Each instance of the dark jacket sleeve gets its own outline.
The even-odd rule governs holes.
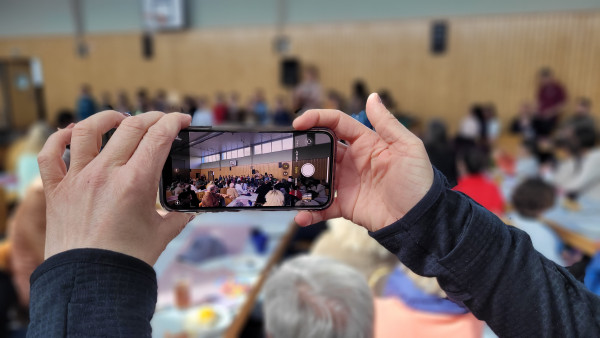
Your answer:
[[[370,234],[386,248],[397,255],[402,263],[418,274],[436,278],[451,299],[467,306],[478,319],[486,321],[495,333],[502,337],[600,337],[600,298],[589,291],[566,270],[545,258],[534,249],[528,235],[519,229],[506,225],[494,215],[461,193],[450,190],[442,174],[436,170],[432,188],[421,201],[398,222]]]
[[[87,337],[91,336],[114,337],[151,337],[150,319],[153,315],[157,298],[156,276],[152,267],[140,260],[126,255],[110,251],[97,249],[74,249],[52,256],[36,269],[31,277],[30,325],[28,331],[28,337]]]

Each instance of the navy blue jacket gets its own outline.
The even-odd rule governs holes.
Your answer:
[[[424,198],[406,215],[395,223],[370,235],[392,252],[408,267],[420,275],[436,277],[450,298],[467,306],[477,318],[484,320],[500,337],[600,337],[600,298],[591,293],[564,268],[556,265],[534,250],[528,234],[504,224],[495,216],[461,193],[450,190],[443,175],[436,171],[434,183]],[[30,325],[28,337],[95,336],[126,337],[151,335],[150,320],[155,309],[157,287],[155,274],[152,268],[144,262],[122,254],[96,249],[77,249],[55,255],[42,264],[31,277]]]

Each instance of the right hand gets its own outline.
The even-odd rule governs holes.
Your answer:
[[[423,198],[433,183],[433,170],[422,141],[403,126],[399,122],[382,104],[377,94],[370,94],[366,106],[367,116],[377,132],[369,129],[348,115],[336,110],[309,110],[294,121],[294,129],[305,130],[315,127],[325,127],[333,130],[337,137],[348,142],[348,147],[338,143],[334,183],[337,196],[329,208],[321,211],[300,211],[294,220],[302,227],[327,219],[343,217],[372,231],[376,231],[399,220]]]
[[[167,158],[173,142],[180,130],[189,126],[192,117],[178,113],[164,114],[160,112],[151,112],[127,118],[115,111],[103,111],[80,122],[73,128],[62,129],[51,136],[38,156],[38,160],[46,198],[46,237],[45,258],[65,251],[80,248],[94,248],[115,251],[135,257],[153,265],[166,246],[187,224],[191,215],[175,212],[162,215],[155,210],[156,195],[163,166]],[[115,132],[100,154],[101,135],[118,126]],[[68,172],[62,158],[66,144],[71,144],[71,160]]]

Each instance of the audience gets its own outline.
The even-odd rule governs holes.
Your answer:
[[[210,126],[214,125],[213,113],[207,108],[206,100],[202,97],[198,97],[197,102],[196,100],[197,107],[193,114],[191,126]]]
[[[515,211],[508,216],[513,225],[528,233],[535,249],[547,258],[562,266],[565,266],[561,253],[563,246],[562,242],[554,231],[549,228],[540,218],[543,213],[554,205],[555,201],[555,192],[554,187],[538,178],[536,179],[528,179],[515,188],[512,195],[512,203]]]
[[[284,206],[285,198],[284,200],[284,195],[281,191],[277,190],[272,190],[267,193],[265,197],[266,201],[263,205],[264,206]]]
[[[445,175],[451,185],[455,186],[457,183],[458,176],[456,164],[456,154],[453,145],[449,142],[446,125],[440,120],[437,119],[430,122],[426,131],[423,141],[429,157],[433,165]]]
[[[318,108],[322,108],[322,102],[323,90],[321,85],[319,82],[319,74],[318,69],[314,66],[310,65],[305,67],[303,74],[303,78],[301,83],[295,90],[293,95],[294,99],[294,110],[302,112],[309,109]]]
[[[348,266],[327,258],[314,256],[300,256],[284,262],[267,280],[264,287],[263,308],[265,319],[265,330],[268,337],[281,337],[296,338],[313,337],[332,338],[373,337],[374,325],[374,312],[373,299],[365,278]]]
[[[542,135],[550,135],[554,130],[558,123],[561,111],[567,98],[566,91],[559,81],[555,79],[553,72],[550,68],[542,68],[539,73],[539,81],[537,94],[538,106],[539,109],[538,114],[539,125],[538,132]]]
[[[568,127],[567,136],[565,144],[569,157],[559,163],[558,167],[555,173],[554,182],[560,190],[574,197],[581,198],[590,198],[596,201],[600,201],[600,159],[600,149],[596,147],[597,135],[593,125],[577,125]]]
[[[82,84],[80,91],[80,95],[77,101],[76,105],[77,117],[79,121],[83,120],[94,114],[98,111],[96,102],[92,96],[91,91],[91,87],[87,84]]]
[[[498,215],[502,215],[504,211],[504,204],[502,196],[498,187],[495,182],[486,177],[486,170],[489,164],[489,156],[484,150],[474,147],[464,153],[462,158],[459,163],[461,167],[461,176],[453,190],[459,191],[464,193],[490,211]]]
[[[215,99],[215,103],[213,109],[213,119],[215,124],[221,124],[225,122],[227,118],[228,110],[228,108],[226,104],[225,95],[220,92],[216,94]]]
[[[227,190],[227,195],[234,199],[240,196],[238,192],[235,187],[235,185],[232,181],[232,183],[230,183],[229,187]]]

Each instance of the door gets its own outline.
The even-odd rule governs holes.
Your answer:
[[[27,59],[16,59],[0,60],[0,88],[3,93],[3,97],[0,102],[4,108],[3,120],[12,128],[22,130],[26,129],[34,123],[38,117],[38,105],[34,88],[31,76],[30,61]]]

